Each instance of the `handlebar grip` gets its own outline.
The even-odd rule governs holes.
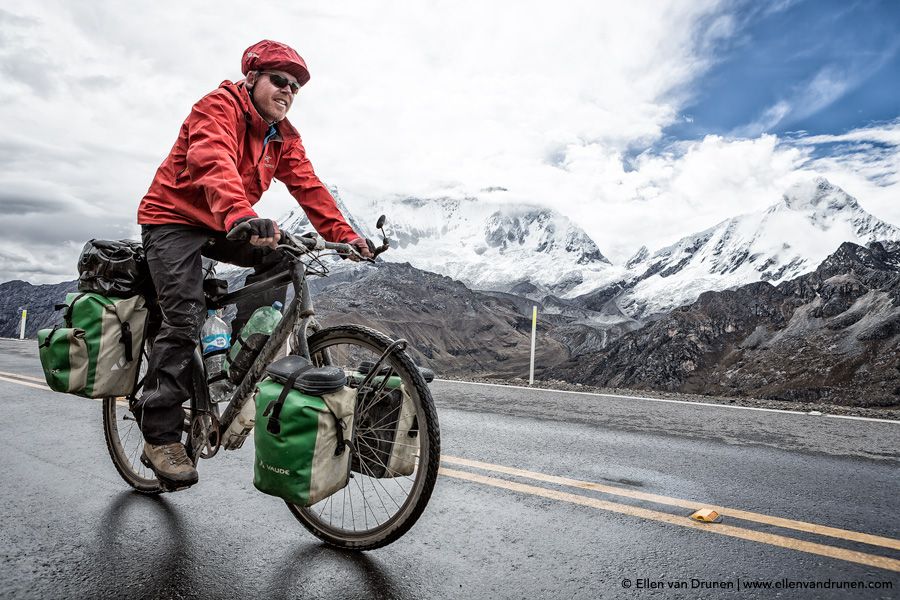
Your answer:
[[[230,241],[244,241],[249,240],[252,227],[248,222],[243,222],[231,229],[226,235],[226,239]]]
[[[369,246],[374,258],[381,254],[389,248],[389,242],[387,239],[380,247],[375,247],[373,243],[369,240],[366,240],[369,242]]]

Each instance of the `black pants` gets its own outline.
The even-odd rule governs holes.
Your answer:
[[[183,418],[182,404],[192,395],[192,377],[191,362],[207,312],[203,288],[202,256],[244,267],[256,267],[255,273],[247,277],[247,283],[263,278],[283,265],[283,257],[269,248],[255,247],[246,242],[232,242],[225,239],[225,234],[189,225],[142,225],[142,240],[162,317],[162,322],[151,349],[147,373],[142,393],[137,402],[136,411],[145,440],[153,445],[181,441]],[[238,304],[238,316],[233,323],[238,329],[257,307],[271,304],[276,300],[285,301],[286,286]]]

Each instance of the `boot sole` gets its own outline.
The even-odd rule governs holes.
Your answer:
[[[143,451],[140,460],[143,465],[153,471],[160,483],[160,484],[164,491],[169,492],[173,492],[183,490],[193,486],[198,482],[199,478],[198,478],[191,482],[177,481],[167,478],[156,471],[152,463]]]

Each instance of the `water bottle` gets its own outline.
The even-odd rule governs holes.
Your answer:
[[[270,307],[261,307],[255,310],[240,332],[225,361],[225,368],[232,384],[239,385],[282,317],[281,310],[282,302],[276,302]]]
[[[214,310],[208,310],[208,317],[201,330],[201,343],[204,362],[207,372],[211,402],[219,402],[227,399],[231,389],[224,372],[224,365],[227,353],[231,345],[231,326],[220,318]]]
[[[227,450],[235,450],[241,447],[254,427],[256,416],[255,398],[249,398],[223,435],[222,436],[221,446]]]

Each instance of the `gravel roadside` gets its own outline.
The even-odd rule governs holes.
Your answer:
[[[893,420],[900,421],[900,403],[894,407],[864,408],[813,402],[793,402],[745,397],[726,397],[631,389],[597,387],[570,383],[558,380],[536,380],[533,386],[529,386],[527,380],[522,378],[505,379],[445,376],[438,374],[439,378],[454,381],[540,388],[562,391],[571,391],[628,396],[634,396],[704,403],[807,412]]]

